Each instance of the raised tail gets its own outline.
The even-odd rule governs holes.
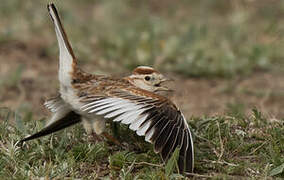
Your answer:
[[[66,34],[60,19],[55,6],[53,3],[51,3],[47,5],[47,6],[49,14],[54,24],[59,47],[59,57],[60,61],[59,66],[59,80],[62,85],[66,86],[70,86],[72,79],[72,75],[75,70],[77,64],[76,62],[76,58],[69,42]]]

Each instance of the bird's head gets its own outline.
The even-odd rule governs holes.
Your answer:
[[[150,67],[146,66],[140,66],[136,68],[135,68],[132,73],[127,79],[134,85],[142,89],[153,92],[162,91],[171,91],[168,87],[164,86],[163,87],[163,83],[167,81],[171,81],[172,80],[166,77],[156,70]]]

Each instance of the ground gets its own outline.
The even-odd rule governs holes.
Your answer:
[[[214,2],[186,3],[174,4],[167,0],[164,5],[151,0],[149,4],[117,1],[116,3],[100,2],[82,2],[70,1],[70,3],[56,2],[68,35],[82,68],[90,73],[109,74],[123,76],[129,74],[136,65],[151,65],[175,80],[170,85],[175,91],[170,97],[181,109],[193,130],[195,142],[196,165],[194,179],[216,177],[226,179],[237,178],[264,178],[283,177],[284,167],[283,111],[284,101],[284,70],[283,66],[284,28],[281,18],[284,11],[283,3],[274,1],[272,3],[249,1]],[[49,116],[49,112],[42,105],[45,99],[56,95],[58,88],[57,72],[58,62],[57,46],[53,27],[47,15],[45,2],[20,2],[12,0],[2,3],[1,14],[4,19],[0,21],[1,27],[5,27],[0,30],[0,118],[1,122],[0,149],[0,178],[14,175],[18,178],[25,177],[36,178],[40,177],[73,178],[83,177],[91,179],[97,177],[124,178],[128,179],[139,178],[158,179],[170,177],[179,178],[171,169],[169,164],[165,168],[158,156],[152,152],[151,147],[133,133],[130,135],[138,143],[126,143],[123,135],[131,133],[125,126],[119,127],[122,141],[128,146],[124,149],[108,143],[96,143],[87,137],[80,125],[26,144],[21,149],[15,145],[17,140],[40,129]],[[110,124],[108,129],[111,133],[114,128]]]

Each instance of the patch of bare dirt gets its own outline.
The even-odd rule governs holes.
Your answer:
[[[173,99],[179,104],[186,115],[188,117],[192,115],[195,116],[223,114],[229,110],[227,105],[241,106],[247,114],[251,112],[252,108],[256,108],[262,111],[267,116],[270,118],[284,118],[284,113],[281,108],[284,106],[284,75],[277,73],[256,73],[250,76],[231,80],[221,79],[179,79],[175,82],[176,92]]]

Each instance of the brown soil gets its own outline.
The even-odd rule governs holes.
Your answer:
[[[258,72],[246,77],[239,77],[234,79],[200,78],[184,78],[176,75],[172,75],[176,81],[170,86],[174,86],[175,91],[172,98],[188,118],[192,116],[198,116],[223,114],[228,111],[228,104],[240,104],[244,109],[246,113],[250,112],[253,107],[260,109],[265,115],[271,119],[276,118],[284,118],[284,113],[282,109],[284,106],[284,91],[283,73],[263,72]],[[44,49],[46,44],[39,40],[35,40],[31,43],[15,42],[11,42],[0,44],[0,107],[8,107],[15,110],[20,107],[27,106],[29,110],[33,112],[37,118],[47,117],[47,112],[42,105],[45,99],[56,94],[58,85],[57,78],[57,55],[51,57],[45,53]],[[21,64],[23,67],[23,71],[19,82],[15,84],[9,84],[11,76]],[[97,69],[96,61],[81,65],[83,69]]]

